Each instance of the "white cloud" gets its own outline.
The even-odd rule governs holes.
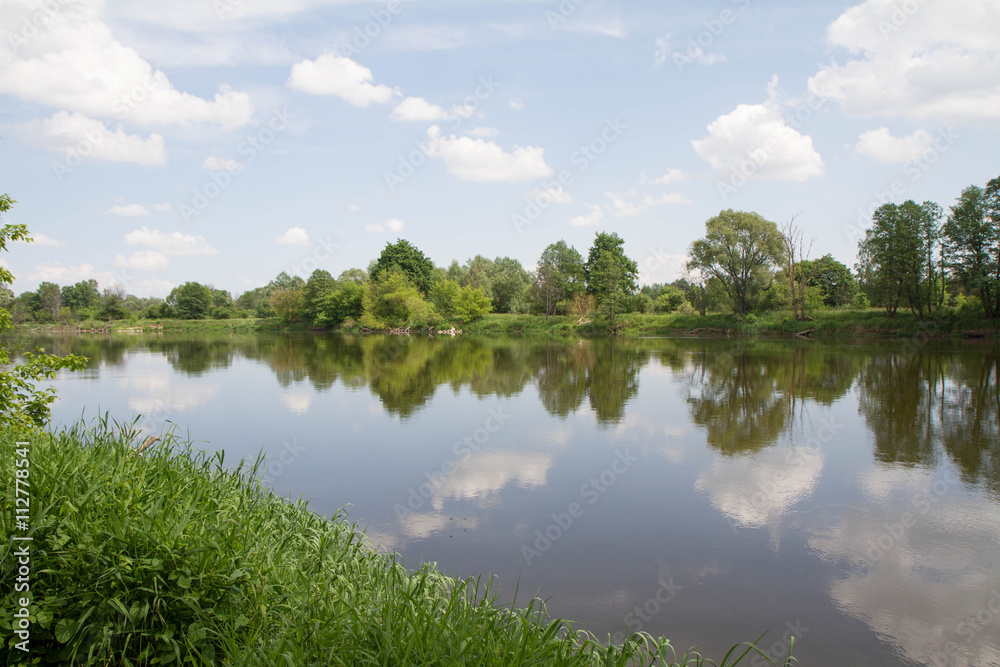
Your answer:
[[[35,119],[17,126],[19,134],[26,145],[37,148],[74,155],[79,159],[90,159],[127,162],[150,166],[160,166],[166,163],[164,139],[162,135],[154,133],[144,140],[141,136],[127,134],[120,123],[113,131],[102,122],[78,113],[71,114],[63,110],[44,120]]]
[[[603,220],[604,216],[603,210],[599,205],[589,204],[584,205],[591,209],[591,213],[571,218],[569,222],[570,225],[579,227],[596,226]]]
[[[293,227],[288,229],[285,233],[277,238],[277,242],[281,245],[308,245],[310,241],[308,233],[302,227]]]
[[[383,233],[387,230],[397,234],[403,229],[405,222],[400,219],[393,218],[388,220],[382,224],[367,224],[364,231],[371,233]]]
[[[407,97],[394,109],[390,117],[393,121],[435,121],[459,118],[469,118],[475,111],[475,106],[470,105],[460,106],[454,106],[447,110],[437,105],[428,102],[422,97]]]
[[[106,212],[107,214],[125,217],[131,217],[146,216],[150,215],[150,211],[146,206],[139,204],[129,204],[127,205],[115,205]]]
[[[520,111],[525,109],[525,103],[520,99],[511,99],[509,102],[509,108]]]
[[[545,188],[541,187],[536,188],[525,195],[525,199],[536,202],[543,199],[549,203],[562,204],[571,203],[573,198],[560,184],[555,187],[549,187]]]
[[[169,265],[169,260],[165,255],[159,252],[151,250],[134,251],[131,256],[127,258],[122,255],[117,255],[114,262],[114,266],[118,269],[148,271],[152,272],[165,270]]]
[[[60,247],[65,246],[65,242],[55,240],[41,233],[33,232],[30,235],[35,245],[43,247]]]
[[[61,262],[47,262],[35,266],[34,274],[30,277],[40,282],[52,282],[63,285],[76,283],[82,280],[97,279],[102,286],[107,286],[117,282],[110,272],[96,272],[92,264],[84,263],[77,265],[64,266]]]
[[[6,63],[0,71],[0,90],[27,102],[46,105],[93,118],[113,117],[142,125],[174,125],[182,127],[204,124],[229,130],[248,124],[252,118],[253,107],[249,95],[222,85],[213,100],[209,100],[176,90],[163,72],[155,69],[133,49],[119,42],[103,19],[107,4],[99,0],[79,0],[56,11],[43,10],[44,4],[37,1],[4,3],[4,22],[11,26],[20,25],[40,12],[48,12],[45,24],[31,39],[19,44],[5,38],[0,45],[0,60]]]
[[[131,232],[125,236],[126,243],[130,245],[144,245],[157,250],[165,255],[182,256],[207,256],[220,254],[218,250],[210,246],[203,236],[186,235],[180,232],[166,233],[142,227],[141,229]]]
[[[530,146],[524,147],[515,147],[512,153],[506,153],[498,144],[478,138],[443,136],[438,126],[432,126],[427,132],[429,140],[425,147],[429,156],[443,159],[449,172],[464,181],[489,182],[520,182],[544,177],[552,174],[552,169],[544,162],[544,148]]]
[[[845,50],[851,56],[842,64],[833,62],[822,67],[809,81],[809,89],[817,95],[838,102],[846,113],[857,116],[879,115],[938,122],[966,122],[994,125],[1000,124],[1000,45],[996,38],[1000,31],[1000,6],[993,0],[925,0],[915,4],[915,12],[905,13],[905,6],[891,0],[868,0],[848,9],[828,27],[827,38],[831,45]]]
[[[230,158],[220,158],[216,156],[209,156],[204,161],[202,165],[203,168],[210,171],[227,171],[234,174],[240,172],[245,165],[240,161]]]
[[[637,197],[637,192],[633,190],[623,195],[613,193],[606,193],[606,197],[611,198],[611,203],[607,205],[607,209],[615,218],[632,217],[648,210],[654,209],[667,204],[692,204],[692,200],[678,193],[663,194],[657,197],[647,194],[635,201],[628,200]]]
[[[499,133],[498,129],[490,127],[476,127],[466,131],[465,134],[473,137],[490,138],[497,136]]]
[[[880,162],[906,162],[921,154],[924,150],[931,147],[934,140],[931,134],[925,130],[921,129],[908,136],[899,138],[892,136],[890,131],[886,126],[863,133],[855,147],[856,152]]]
[[[288,83],[293,89],[317,95],[334,95],[342,98],[356,106],[364,108],[373,103],[379,104],[389,102],[397,92],[385,85],[375,85],[371,70],[355,62],[349,58],[332,54],[323,54],[313,61],[307,59],[293,65]]]
[[[682,169],[669,169],[664,175],[650,181],[649,181],[644,173],[641,178],[641,183],[651,182],[658,185],[666,185],[687,180],[688,176]]]
[[[768,86],[769,98],[765,104],[741,104],[731,113],[720,116],[708,126],[709,137],[691,142],[697,153],[714,168],[718,177],[731,178],[740,174],[747,180],[803,181],[825,173],[822,158],[814,149],[811,137],[802,134],[787,124],[781,113],[782,105],[777,98],[777,79],[773,78]]]

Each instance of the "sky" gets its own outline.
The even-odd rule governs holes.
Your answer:
[[[35,289],[42,280],[64,285],[91,278],[140,296],[165,296],[176,285],[195,280],[234,294],[264,285],[282,271],[307,277],[317,267],[336,275],[351,267],[365,268],[386,244],[405,237],[441,267],[476,255],[514,257],[531,270],[546,246],[562,239],[586,255],[596,232],[617,232],[646,283],[675,281],[706,220],[726,209],[754,211],[779,224],[793,219],[803,232],[810,258],[830,254],[851,267],[873,210],[883,203],[933,200],[948,210],[964,188],[1000,177],[1000,2],[994,0],[771,1],[445,0],[0,0],[0,189],[17,201],[3,221],[27,224],[35,243],[12,243],[0,261],[16,274],[15,293]]]

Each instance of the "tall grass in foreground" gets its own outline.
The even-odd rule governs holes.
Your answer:
[[[487,580],[449,578],[428,565],[411,573],[397,557],[374,550],[342,513],[329,520],[273,494],[258,482],[259,460],[227,470],[222,454],[208,455],[172,438],[139,456],[132,453],[139,436],[129,425],[111,424],[105,419],[90,427],[80,425],[53,435],[25,437],[31,442],[31,652],[27,656],[13,648],[14,581],[16,565],[12,556],[14,443],[19,434],[0,432],[0,462],[4,491],[0,499],[0,581],[5,582],[0,612],[3,664],[169,665],[174,664],[279,665],[715,665],[694,652],[677,656],[667,640],[638,633],[622,645],[609,646],[561,621],[548,618],[541,600],[533,600],[524,608],[500,605]],[[732,648],[719,665],[735,665],[747,654],[764,654],[748,643]]]

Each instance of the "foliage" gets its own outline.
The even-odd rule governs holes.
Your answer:
[[[470,286],[466,286],[461,289],[459,294],[454,303],[455,311],[465,322],[471,322],[481,318],[491,312],[492,306],[490,300],[486,295],[481,288],[474,288]]]
[[[331,292],[326,296],[316,322],[327,327],[337,327],[349,320],[355,320],[361,317],[363,310],[362,304],[365,288],[359,283],[351,279],[342,282]]]
[[[182,319],[202,319],[209,316],[212,305],[212,292],[209,287],[196,282],[187,282],[173,289],[165,301],[174,308],[178,317]]]
[[[670,313],[679,308],[682,304],[686,302],[684,292],[679,288],[671,285],[667,285],[661,290],[655,301],[655,311],[659,313]]]
[[[49,419],[49,405],[56,399],[53,388],[39,389],[34,384],[40,381],[54,378],[58,369],[81,370],[86,366],[86,358],[74,355],[57,356],[46,354],[40,349],[32,353],[26,353],[22,361],[11,366],[8,348],[0,348],[0,420],[0,428],[13,427],[23,429],[41,428]],[[0,252],[6,251],[8,241],[31,241],[26,226],[18,224],[5,224],[0,230]],[[0,307],[0,334],[11,328],[11,316],[6,309]],[[0,286],[12,283],[14,275],[0,263]],[[15,202],[4,193],[0,198],[0,213],[5,213]]]
[[[625,310],[626,299],[637,291],[638,264],[624,254],[624,241],[615,233],[598,232],[595,236],[594,243],[590,249],[585,267],[588,292],[595,296],[598,307],[614,329],[616,316]]]
[[[807,285],[818,289],[822,297],[823,304],[830,307],[843,307],[851,304],[858,291],[857,281],[847,266],[833,258],[829,253],[816,260],[803,260],[798,263],[798,268],[800,273],[799,280],[805,278]]]
[[[327,296],[337,288],[337,282],[328,271],[316,268],[307,280],[303,289],[301,310],[303,319],[308,323],[316,323],[323,308]]]
[[[285,322],[289,323],[299,321],[300,315],[304,301],[304,289],[292,287],[277,287],[272,289],[268,300],[270,304],[279,317]]]
[[[593,294],[576,293],[572,298],[570,302],[569,309],[570,314],[580,320],[584,318],[596,309],[597,305],[596,298]]]
[[[942,229],[944,262],[962,288],[979,297],[987,316],[993,317],[1000,313],[1000,276],[996,270],[1000,265],[1000,216],[987,216],[987,192],[978,186],[970,186],[961,193]],[[994,190],[1000,190],[1000,179],[993,179]]]
[[[84,281],[80,281],[71,286],[65,286],[61,288],[61,300],[62,306],[76,312],[85,308],[92,308],[98,305],[100,298],[100,293],[97,281],[93,279]]]
[[[698,270],[708,277],[717,279],[731,301],[735,312],[742,315],[750,311],[758,294],[769,285],[771,277],[770,270],[782,258],[783,248],[782,236],[775,223],[767,220],[756,213],[741,212],[729,209],[706,221],[706,237],[693,242],[689,252],[691,259],[688,265],[689,270]]]
[[[393,266],[399,267],[411,283],[424,295],[428,294],[432,286],[433,263],[424,253],[403,238],[394,244],[388,243],[375,263],[368,273],[370,281],[377,281],[390,271]]]
[[[565,241],[561,241],[551,244],[544,250],[536,266],[534,286],[536,300],[541,304],[546,317],[555,313],[560,302],[569,299],[586,289],[586,276],[582,257],[576,249],[567,245]]]
[[[457,282],[447,278],[443,278],[435,281],[428,298],[439,313],[446,315],[455,314],[455,303],[462,289]]]
[[[363,327],[374,330],[382,330],[405,326],[423,327],[433,322],[436,318],[431,305],[426,301],[418,288],[410,280],[402,268],[396,266],[385,272],[376,272],[377,277],[365,284],[362,302],[362,315],[358,323]]]

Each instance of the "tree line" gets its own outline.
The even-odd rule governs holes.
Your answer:
[[[563,240],[548,245],[530,271],[514,258],[474,256],[463,264],[453,260],[447,268],[437,266],[418,248],[403,238],[388,244],[367,269],[351,268],[336,276],[318,268],[307,278],[282,272],[267,285],[247,291],[234,299],[229,292],[192,281],[174,288],[165,299],[135,297],[118,285],[101,291],[95,279],[61,287],[49,281],[16,297],[4,287],[0,301],[17,322],[69,322],[89,320],[279,317],[283,322],[330,328],[347,326],[381,330],[402,327],[421,328],[449,321],[474,321],[491,312],[601,318],[615,328],[622,313],[684,313],[733,312],[739,315],[789,309],[799,320],[820,309],[881,307],[892,318],[902,305],[922,320],[946,306],[989,318],[1000,315],[1000,177],[985,185],[967,187],[947,214],[936,202],[886,203],[877,208],[864,238],[859,243],[859,260],[854,272],[829,254],[811,260],[795,218],[780,226],[756,213],[727,209],[705,222],[705,235],[690,245],[684,276],[672,282],[638,286],[638,263],[624,252],[624,240],[615,233],[597,232],[586,257]]]

